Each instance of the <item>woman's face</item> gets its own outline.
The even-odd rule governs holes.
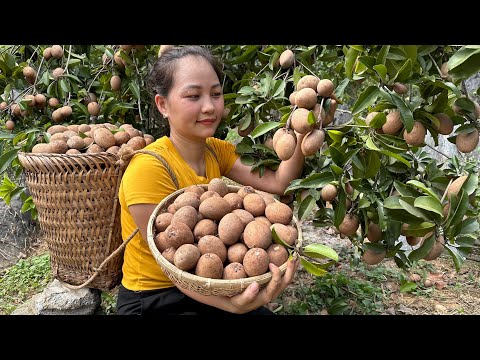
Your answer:
[[[166,99],[158,95],[154,98],[158,108],[169,120],[171,132],[190,139],[204,139],[213,136],[221,120],[224,108],[223,91],[219,80],[214,70],[208,61],[200,56],[188,56],[177,61],[173,77],[172,87]]]

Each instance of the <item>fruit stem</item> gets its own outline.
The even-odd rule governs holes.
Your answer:
[[[449,158],[451,157],[449,156],[435,148],[428,144],[424,144],[428,147],[444,156],[444,157]]]
[[[438,65],[430,53],[428,54],[432,61],[432,62],[435,66],[441,78],[443,79],[445,78],[440,69]]]
[[[453,179],[450,179],[449,183],[446,188],[444,194],[442,196],[440,203],[444,203],[443,202],[446,196],[448,190],[453,181]]]
[[[320,110],[316,120],[315,127],[321,130],[323,125],[323,119],[322,114],[323,106],[325,98],[323,96],[320,105]]]
[[[293,107],[291,112],[287,120],[285,127],[288,131],[289,130],[291,125],[291,120],[293,113],[297,108],[297,105],[293,105],[295,106]]]
[[[140,118],[140,120],[143,124],[143,119],[141,106],[141,102],[140,98],[141,98],[140,96],[137,100],[138,109]],[[134,54],[133,52],[132,61],[134,65],[138,76],[140,76],[140,72],[138,68],[135,56],[135,52]],[[140,89],[140,85],[139,83],[139,87]]]
[[[461,82],[462,92],[468,100],[469,99],[470,99],[468,95],[468,92],[466,87],[465,80],[462,80]]]

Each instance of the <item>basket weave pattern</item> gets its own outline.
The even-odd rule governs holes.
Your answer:
[[[257,276],[240,279],[230,280],[205,278],[179,269],[163,257],[157,248],[154,241],[155,233],[155,220],[158,215],[164,212],[185,189],[180,189],[166,197],[159,203],[151,215],[147,227],[147,239],[149,247],[155,259],[163,271],[174,284],[192,291],[205,295],[212,295],[233,296],[240,293],[253,282],[257,281],[262,288],[272,279],[272,273],[270,272]],[[297,220],[294,215],[293,221],[298,231],[298,237],[296,245],[300,246],[303,238],[301,228]],[[229,192],[238,192],[241,186],[228,185]],[[283,275],[287,267],[286,263],[279,267]],[[201,184],[200,186],[207,190],[208,184]]]
[[[54,277],[68,284],[79,285],[90,279],[102,262],[122,244],[120,217],[120,207],[118,203],[118,189],[124,167],[117,164],[118,156],[104,152],[96,154],[51,154],[19,153],[18,157],[24,170],[25,180],[37,209],[40,226],[48,246],[51,258],[51,264]],[[121,268],[123,261],[123,251],[108,262],[105,266],[87,286],[91,288],[110,289],[118,285],[122,277]]]

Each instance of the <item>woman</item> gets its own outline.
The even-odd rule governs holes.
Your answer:
[[[149,250],[147,240],[147,224],[150,216],[160,201],[177,189],[200,183],[207,184],[211,179],[225,176],[239,183],[272,193],[282,194],[292,180],[301,176],[304,160],[300,147],[301,137],[294,155],[290,160],[281,162],[276,171],[266,170],[262,178],[241,162],[234,145],[213,137],[222,117],[224,106],[221,66],[209,51],[199,46],[187,46],[172,49],[158,57],[149,75],[148,84],[157,108],[170,125],[170,135],[159,139],[145,148],[163,156],[179,184],[175,184],[166,167],[155,157],[145,154],[136,154],[123,175],[119,193],[121,208],[122,235],[125,240],[138,226],[140,231],[125,248],[122,283],[119,288],[116,314],[273,314],[263,306],[277,297],[292,280],[299,263],[299,260],[290,260],[283,276],[277,266],[270,264],[269,268],[273,277],[266,287],[260,290],[256,281],[247,287],[244,292],[233,297],[217,296],[206,296],[174,285],[162,271]]]

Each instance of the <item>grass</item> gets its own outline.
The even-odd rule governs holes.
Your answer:
[[[292,301],[281,297],[282,306],[277,314],[290,315],[319,314],[323,311],[327,311],[331,315],[347,314],[352,315],[377,315],[385,312],[384,302],[389,298],[392,291],[384,284],[388,282],[399,283],[407,279],[402,269],[389,267],[383,264],[372,267],[365,266],[362,262],[348,269],[348,266],[336,269],[324,276],[316,278],[311,286],[297,286],[293,295],[296,300]]]
[[[11,267],[4,270],[0,275],[0,314],[11,314],[17,306],[28,300],[31,296],[43,290],[49,282],[53,280],[51,272],[49,253],[41,255],[19,260],[16,264]]]
[[[16,264],[4,270],[0,275],[0,315],[9,315],[20,305],[29,299],[34,295],[43,291],[48,284],[53,280],[50,261],[50,255],[47,253],[41,255],[19,260]],[[115,314],[116,310],[117,287],[109,291],[101,291],[101,302],[100,306],[103,313],[107,315]]]

